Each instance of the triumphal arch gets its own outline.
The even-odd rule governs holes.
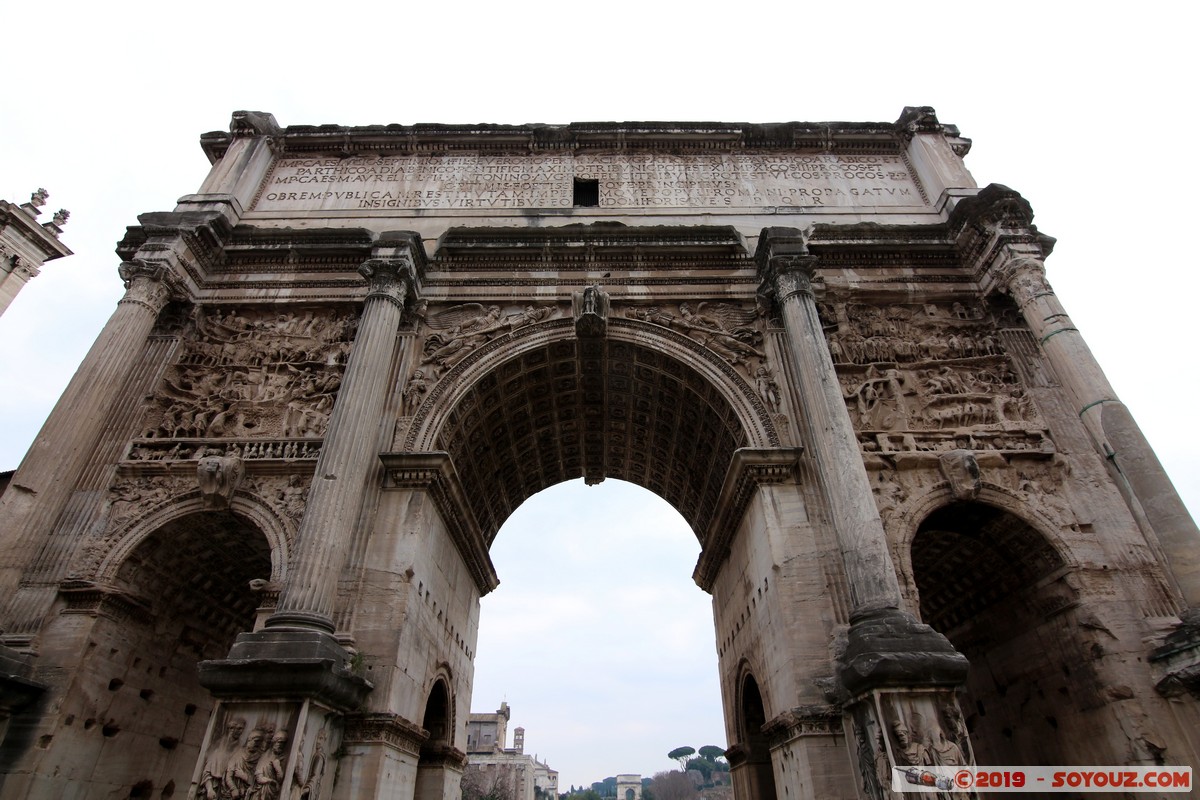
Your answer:
[[[1,498],[3,798],[455,798],[464,764],[480,598],[498,585],[488,549],[505,518],[532,493],[567,479],[632,481],[657,493],[685,516],[703,548],[693,578],[710,595],[735,793],[740,798],[885,798],[891,764],[1195,764],[1200,747],[1200,550],[1194,523],[1047,282],[1044,263],[1055,241],[1035,228],[1029,203],[1006,186],[977,187],[962,161],[971,143],[927,108],[907,108],[895,123],[280,126],[268,113],[236,112],[229,130],[201,137],[212,171],[174,210],[142,214],[116,248],[127,292]]]

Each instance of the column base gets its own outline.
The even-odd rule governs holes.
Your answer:
[[[268,629],[256,632],[239,634],[226,659],[200,662],[198,666],[200,683],[220,699],[281,698],[305,698],[319,701],[341,711],[351,711],[361,707],[374,685],[353,671],[350,656],[332,635],[321,631],[292,629]]]
[[[966,658],[956,650],[944,636],[907,613],[896,609],[881,609],[852,615],[847,645],[839,659],[839,676],[844,687],[853,696],[879,688],[956,687],[965,684],[969,665]]]
[[[1181,624],[1166,637],[1163,643],[1151,653],[1150,661],[1163,670],[1163,675],[1156,683],[1155,689],[1162,695],[1168,697],[1190,694],[1193,698],[1200,699],[1200,608],[1189,608],[1180,614]]]

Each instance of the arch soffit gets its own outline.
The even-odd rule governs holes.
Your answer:
[[[764,403],[747,381],[729,364],[712,351],[690,338],[660,326],[633,319],[611,318],[606,338],[659,351],[697,372],[714,386],[725,401],[733,408],[747,440],[745,446],[760,448],[780,447],[780,439]],[[450,412],[478,381],[501,365],[523,354],[556,342],[576,338],[574,323],[571,318],[560,318],[525,327],[487,343],[440,378],[431,390],[416,414],[405,439],[405,449],[414,452],[425,452],[437,449],[436,442]]]
[[[113,546],[104,555],[96,572],[96,581],[103,583],[113,582],[122,565],[132,552],[151,535],[169,523],[190,515],[210,511],[196,492],[169,500],[151,513],[132,522],[117,538]],[[256,497],[239,491],[232,500],[229,510],[251,524],[267,540],[271,555],[271,582],[279,583],[285,579],[289,553],[285,527],[270,507]]]

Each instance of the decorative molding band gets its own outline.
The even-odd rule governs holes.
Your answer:
[[[360,712],[347,714],[344,721],[343,744],[382,744],[416,758],[421,758],[421,748],[430,735],[426,730],[394,713],[382,713]]]
[[[843,717],[841,708],[831,705],[804,705],[785,711],[763,725],[763,732],[771,742],[772,746],[779,746],[800,737],[813,736],[840,736],[844,734],[843,725]]]
[[[147,603],[127,593],[110,586],[106,586],[83,580],[68,579],[59,585],[59,595],[67,602],[63,614],[84,614],[92,616],[104,616],[117,620],[128,620],[149,625],[154,619],[152,609]]]

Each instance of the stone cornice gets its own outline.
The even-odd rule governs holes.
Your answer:
[[[988,273],[1008,256],[1018,255],[1044,259],[1053,251],[1055,239],[1039,232],[1033,222],[1032,206],[1017,192],[1000,184],[991,184],[972,197],[966,198],[958,203],[951,214],[947,225],[949,234],[955,244],[965,269],[969,270],[987,293],[994,289]]]
[[[104,615],[116,619],[130,619],[140,623],[149,623],[153,618],[153,611],[150,605],[133,595],[113,587],[77,579],[68,579],[59,586],[59,595],[67,602],[63,613],[70,614]]]
[[[384,489],[410,488],[428,492],[451,535],[481,594],[486,595],[500,584],[489,555],[487,545],[479,525],[471,511],[466,493],[449,454],[443,451],[421,453],[386,453],[379,455],[386,469]]]
[[[839,736],[843,734],[842,710],[838,706],[828,705],[806,705],[787,710],[767,722],[763,727],[763,732],[776,747],[800,737],[809,736]]]
[[[381,743],[416,758],[420,757],[422,745],[427,741],[429,735],[426,730],[394,713],[379,713],[362,712],[346,714],[344,723],[343,744]]]
[[[531,250],[540,255],[546,247],[553,253],[574,248],[602,247],[611,252],[625,251],[630,254],[668,250],[675,256],[686,253],[743,257],[747,254],[746,243],[733,226],[626,226],[622,224],[591,223],[538,228],[452,227],[439,239],[438,259],[442,260],[460,255],[474,258],[476,253],[495,250],[505,252],[517,249]]]
[[[970,141],[961,137],[956,126],[939,123],[931,107],[907,107],[896,122],[792,122],[770,123],[672,122],[581,122],[564,125],[527,124],[521,125],[481,124],[457,125],[436,124],[347,126],[331,125],[296,125],[280,128],[270,113],[235,111],[228,132],[217,131],[203,134],[200,144],[211,161],[220,159],[237,138],[267,138],[277,153],[337,152],[346,154],[384,151],[395,154],[424,154],[460,151],[533,154],[563,151],[611,150],[638,151],[667,149],[681,153],[792,149],[818,150],[825,152],[901,152],[913,134],[945,135],[961,155],[969,149]]]
[[[349,299],[363,297],[367,287],[357,273],[358,266],[372,258],[392,259],[402,254],[409,261],[408,296],[418,295],[429,263],[418,233],[406,231],[376,232],[361,228],[303,229],[259,227],[247,225],[229,226],[224,217],[213,212],[164,212],[139,216],[142,225],[129,227],[116,252],[127,260],[138,258],[166,261],[188,280],[197,296],[217,288],[268,289],[281,285],[272,280],[230,281],[229,276],[245,272],[260,278],[263,271],[286,276],[328,274],[329,279],[286,280],[288,290],[307,287],[345,291]]]
[[[703,541],[703,549],[693,574],[693,580],[704,590],[711,593],[719,569],[729,555],[731,543],[743,518],[745,511],[759,486],[795,482],[798,462],[802,447],[785,448],[739,448],[734,454],[725,476],[717,506],[718,512],[705,534]]]
[[[20,206],[0,199],[0,235],[10,226],[16,229],[23,240],[41,253],[41,262],[47,261],[74,254],[61,241]]]

